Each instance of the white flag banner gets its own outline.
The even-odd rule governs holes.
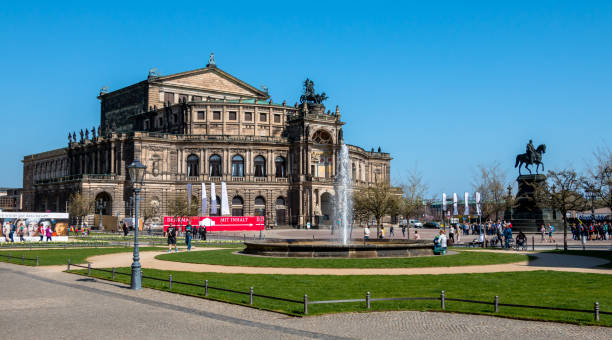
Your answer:
[[[217,206],[216,195],[215,184],[213,181],[211,184],[211,201],[210,214],[212,215],[216,215],[217,213]]]
[[[481,197],[479,192],[476,192],[475,194],[476,208],[478,217],[479,216],[481,215],[481,211],[480,202]]]
[[[458,215],[458,209],[457,205],[458,203],[457,198],[457,194],[455,193],[453,193],[453,214],[454,216]]]
[[[225,216],[230,215],[229,208],[228,196],[226,184],[227,183],[223,182],[220,184],[222,185],[221,208],[221,215]]]
[[[447,204],[446,199],[447,201],[447,197],[446,193],[443,193],[442,196],[442,205],[443,211],[446,211],[447,209]]]
[[[464,214],[465,216],[469,216],[469,194],[470,193],[466,192],[464,194],[464,208],[465,206]]]
[[[205,183],[203,181],[201,185],[202,189],[202,198],[201,196],[202,201],[201,210],[201,214],[202,216],[206,216],[207,214],[207,199]]]

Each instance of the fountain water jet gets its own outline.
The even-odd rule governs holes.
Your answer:
[[[336,220],[340,228],[343,245],[347,245],[350,238],[351,224],[353,220],[352,191],[352,185],[350,175],[350,166],[348,146],[342,142],[338,160],[339,164],[336,179],[335,189],[336,193]]]

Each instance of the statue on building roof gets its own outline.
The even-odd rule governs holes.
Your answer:
[[[72,136],[70,132],[68,133],[68,137],[69,145],[72,141]]]
[[[89,133],[87,127],[85,130],[85,138],[86,140],[89,139]]]
[[[74,142],[78,141],[76,139],[76,134],[73,130],[72,138],[73,142]]]
[[[82,128],[80,131],[80,141],[83,142],[84,138],[84,134]]]
[[[96,131],[95,127],[96,126],[92,127],[91,132],[92,130],[92,139],[96,139]]]
[[[97,129],[97,133],[100,138],[101,135],[101,129],[100,124]]]
[[[315,93],[314,86],[314,82],[307,78],[304,82],[304,91],[300,99],[301,103],[316,104],[321,104],[328,99],[327,95],[323,92],[319,94]]]
[[[211,52],[209,56],[209,60],[207,66],[208,67],[216,67],[215,59],[214,55],[215,54]]]
[[[378,151],[376,152],[381,153],[381,148],[379,145],[378,150]]]

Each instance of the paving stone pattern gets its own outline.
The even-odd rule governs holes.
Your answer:
[[[352,313],[300,318],[296,318],[270,312],[147,289],[132,292],[124,285],[60,272],[55,268],[29,267],[0,263],[0,280],[3,286],[3,297],[0,301],[0,326],[2,339],[83,339],[100,338],[123,339],[192,339],[197,338],[242,339],[294,339],[311,338],[334,339],[358,338],[367,339],[430,339],[434,338],[457,339],[491,338],[506,339],[610,339],[611,328],[577,326],[557,323],[533,322],[490,317],[447,313],[399,312]]]

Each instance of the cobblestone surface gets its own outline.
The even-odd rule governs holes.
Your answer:
[[[404,338],[411,339],[472,339],[477,337],[507,339],[527,338],[532,339],[610,339],[611,328],[585,327],[555,323],[531,322],[483,316],[441,313],[410,312],[352,313],[300,318],[295,318],[264,311],[147,289],[132,292],[124,285],[68,274],[45,268],[29,267],[0,263],[0,280],[3,286],[3,298],[0,304],[0,327],[3,339],[86,339],[95,338],[136,339],[179,338],[262,339],[278,338],[287,339],[321,338],[338,339],[354,338],[373,339]]]

